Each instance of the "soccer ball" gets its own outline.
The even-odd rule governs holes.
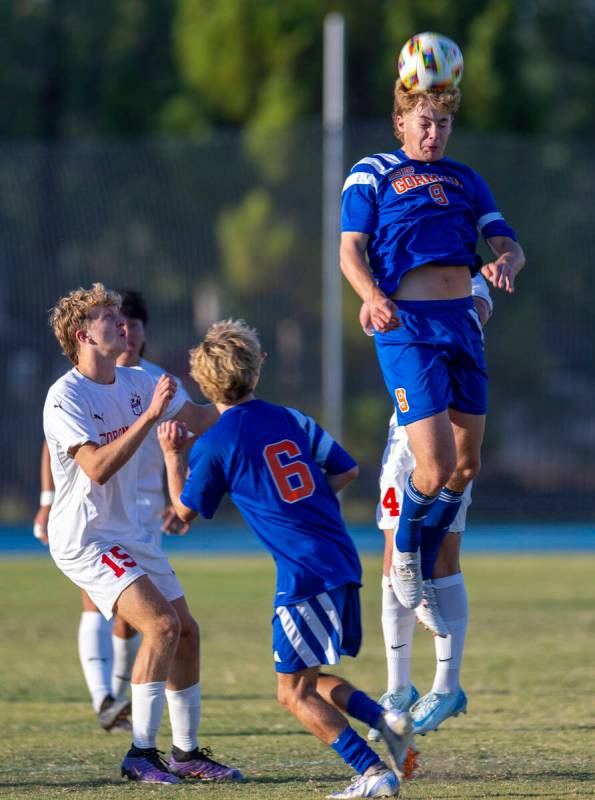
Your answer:
[[[398,68],[399,76],[405,88],[411,92],[436,91],[457,86],[460,82],[463,72],[463,57],[460,49],[454,41],[437,33],[426,32],[411,37],[402,48],[398,60]]]

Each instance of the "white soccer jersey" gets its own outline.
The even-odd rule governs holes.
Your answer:
[[[108,444],[123,434],[149,406],[155,387],[155,380],[140,368],[116,367],[115,383],[107,385],[97,383],[84,377],[75,367],[56,381],[49,390],[44,408],[44,432],[48,444],[55,487],[55,497],[48,522],[48,535],[51,554],[57,560],[76,560],[92,543],[117,540],[121,542],[146,541],[149,535],[139,523],[137,505],[139,463],[142,448],[102,486],[92,481],[69,453],[85,443]],[[169,419],[179,412],[187,400],[187,394],[176,392],[162,419]]]
[[[156,425],[146,437],[140,450],[137,500],[139,519],[142,525],[155,533],[159,532],[161,525],[160,514],[164,507],[165,500],[163,489],[163,455],[158,440]],[[139,366],[156,380],[167,371],[160,366],[142,358]],[[193,402],[183,386],[179,378],[172,376],[176,380],[177,386],[176,398],[182,398],[187,402]]]

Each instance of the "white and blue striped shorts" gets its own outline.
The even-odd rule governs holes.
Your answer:
[[[359,586],[355,584],[346,584],[335,589],[324,592],[295,604],[277,607],[273,619],[273,652],[276,671],[282,673],[294,673],[308,668],[325,664],[333,665],[339,663],[341,655],[355,656],[360,649],[362,636]]]

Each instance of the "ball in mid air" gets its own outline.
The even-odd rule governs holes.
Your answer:
[[[399,76],[405,88],[410,92],[439,91],[448,88],[455,87],[459,84],[463,74],[463,57],[460,49],[454,41],[438,33],[426,32],[412,37],[406,42],[401,51],[398,60],[398,68]]]

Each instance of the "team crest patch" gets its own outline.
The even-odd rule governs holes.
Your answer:
[[[132,391],[130,398],[130,406],[132,411],[135,416],[140,416],[143,412],[141,397],[136,393]]]

